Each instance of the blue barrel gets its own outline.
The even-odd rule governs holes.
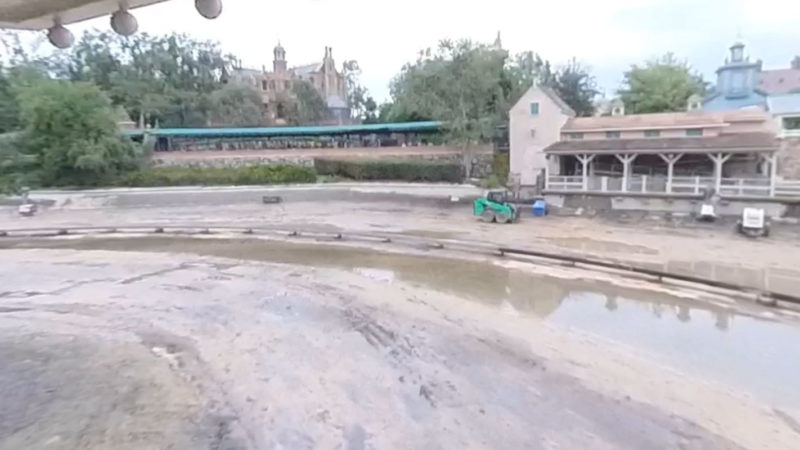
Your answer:
[[[533,205],[533,215],[536,216],[545,216],[547,213],[547,205],[545,201],[543,200],[536,200]]]

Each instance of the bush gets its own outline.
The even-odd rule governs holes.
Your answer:
[[[270,184],[299,183],[312,183],[316,181],[316,175],[313,169],[298,166],[278,165],[266,165],[236,168],[197,168],[175,167],[152,168],[128,173],[120,177],[118,185],[132,187],[169,186],[196,185],[247,185]]]
[[[493,155],[492,166],[492,175],[500,185],[506,185],[508,181],[508,177],[510,169],[509,153],[496,153]]]
[[[463,181],[463,168],[461,164],[455,163],[438,163],[426,161],[397,161],[350,159],[333,159],[315,158],[314,165],[318,175],[341,177],[358,180],[393,180],[439,182],[451,182],[456,183]]]
[[[24,137],[25,153],[35,157],[43,185],[53,186],[97,186],[113,182],[116,175],[137,168],[142,160],[142,149],[128,139],[120,136],[113,109],[108,98],[98,87],[88,83],[76,83],[48,80],[41,80],[20,89],[19,96]]]

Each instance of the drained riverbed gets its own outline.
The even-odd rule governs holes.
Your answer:
[[[23,323],[31,312],[47,315],[30,321],[51,319],[46,306],[65,302],[60,315],[89,311],[81,320],[113,315],[112,323],[140,324],[151,319],[164,328],[174,313],[181,325],[171,332],[189,339],[207,339],[217,333],[232,336],[232,350],[250,352],[254,343],[252,322],[238,323],[231,318],[245,312],[253,320],[261,307],[282,316],[280,331],[257,342],[279,351],[291,342],[309,357],[352,364],[352,370],[383,373],[369,358],[368,349],[353,346],[354,355],[337,354],[342,338],[329,323],[333,344],[316,347],[315,338],[281,334],[305,331],[309,324],[296,322],[298,329],[283,326],[311,317],[313,323],[330,313],[314,304],[314,296],[337,295],[341,302],[383,302],[403,298],[402,314],[419,314],[414,308],[428,308],[457,329],[467,323],[475,325],[460,344],[430,335],[434,319],[424,314],[425,322],[394,324],[412,331],[426,328],[425,334],[405,333],[387,325],[392,311],[372,308],[369,321],[362,310],[344,316],[380,355],[400,354],[388,366],[414,366],[415,370],[394,375],[396,380],[453,371],[457,379],[418,383],[413,392],[432,408],[470,409],[456,393],[482,386],[487,392],[471,395],[479,417],[485,401],[519,413],[535,405],[519,404],[533,390],[540,393],[527,400],[536,403],[541,438],[570,447],[595,442],[559,428],[545,416],[577,411],[585,433],[599,439],[599,448],[656,446],[702,448],[748,445],[747,438],[707,429],[706,419],[725,425],[745,418],[723,417],[732,411],[719,410],[719,417],[701,407],[691,410],[693,388],[704,394],[697,401],[718,402],[721,409],[734,398],[776,411],[765,420],[764,430],[780,425],[785,436],[773,430],[776,446],[796,433],[800,394],[793,384],[800,367],[800,326],[791,316],[777,316],[768,310],[681,291],[646,289],[633,283],[562,272],[554,276],[526,269],[527,265],[441,258],[433,255],[407,255],[341,246],[247,239],[167,237],[105,237],[1,242],[0,318]],[[519,379],[522,368],[514,361],[512,373],[502,367],[510,361],[494,359],[511,353],[524,362],[527,351],[493,343],[492,358],[470,347],[473,339],[496,342],[479,331],[484,326],[530,343],[533,366],[542,367],[546,361],[568,360],[577,371],[560,380],[556,364],[548,381]],[[248,428],[270,416],[250,412],[237,420],[243,445],[314,444],[337,441],[323,431],[308,430],[284,436],[253,434]],[[593,370],[630,371],[616,376],[654,376],[651,382],[665,390],[686,390],[686,406],[681,392],[648,396],[647,386],[601,386],[610,373],[596,373],[598,379],[572,385],[587,366]],[[360,422],[340,424],[345,443],[396,443],[391,436],[369,439],[380,431]],[[464,425],[483,427],[480,418],[435,416],[460,432],[438,441],[444,448],[481,434],[464,430]],[[246,404],[266,402],[260,395],[284,391],[260,386],[249,374],[243,388],[233,388]],[[297,390],[309,374],[276,375],[284,389]],[[407,399],[404,409],[414,421],[432,417],[428,410]],[[286,264],[282,270],[237,269],[244,261]],[[605,408],[618,409],[625,431],[600,419]],[[597,355],[569,353],[573,344],[555,336],[599,349]],[[240,360],[222,379],[256,364],[261,374],[264,362]],[[467,349],[425,350],[422,341],[446,342]],[[296,370],[308,363],[294,355],[286,357],[290,366],[273,365],[274,370]],[[476,367],[494,363],[499,384],[487,385],[489,375]],[[201,361],[225,347],[210,344],[192,357]],[[522,445],[526,430],[511,428],[518,436],[502,438],[511,447]],[[677,415],[699,427],[690,432],[673,422],[665,418]],[[347,394],[348,402],[368,408],[356,391]],[[637,404],[633,406],[618,405],[613,398],[618,395]],[[201,423],[223,413],[203,414],[194,410]],[[330,403],[343,406],[336,394],[326,391]],[[232,263],[198,263],[208,256]],[[316,413],[331,421],[330,410],[322,407]],[[281,306],[275,310],[264,298],[279,299]],[[605,394],[580,394],[581,389],[600,390]],[[427,431],[418,431],[419,443],[426,442]],[[646,370],[628,362],[627,357],[647,366]],[[241,312],[229,309],[238,304],[247,305]],[[606,369],[618,357],[626,362]],[[315,402],[301,393],[297,401]],[[248,345],[236,344],[236,332]],[[613,356],[602,357],[606,348],[613,349]],[[698,437],[688,440],[679,438],[683,433]],[[350,299],[354,292],[368,300]],[[704,382],[714,386],[707,394]]]

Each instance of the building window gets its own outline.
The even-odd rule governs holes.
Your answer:
[[[782,123],[783,121],[783,129],[788,130],[800,130],[800,117],[784,117]]]
[[[274,81],[270,81],[269,86],[271,88],[269,89],[274,91],[275,89],[275,83]]]
[[[535,138],[536,136],[536,131],[535,129],[531,129],[530,132],[530,136],[531,138]]]
[[[261,82],[261,86],[262,90],[266,91],[267,89],[267,82],[266,80],[262,80]]]
[[[579,140],[584,138],[584,134],[579,132],[576,132],[572,133],[567,133],[567,138],[571,140]]]
[[[698,137],[703,136],[703,129],[699,128],[697,129],[687,129],[686,132],[686,136],[689,137]]]
[[[644,131],[644,136],[650,138],[656,137],[660,137],[660,131],[658,130],[648,130]]]
[[[290,83],[289,81],[285,81],[284,84],[285,89],[288,90],[292,87],[290,87]]]
[[[539,103],[537,102],[535,102],[530,104],[530,112],[532,116],[535,116],[539,114]]]
[[[620,132],[621,131],[607,131],[606,134],[606,138],[609,139],[619,139],[621,135]]]

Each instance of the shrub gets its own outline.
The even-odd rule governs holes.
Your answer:
[[[137,168],[142,159],[141,148],[119,134],[110,100],[97,86],[87,83],[41,80],[20,89],[19,94],[26,152],[35,157],[42,179],[42,184],[56,186],[95,186],[113,182],[115,175]]]
[[[179,167],[150,168],[125,174],[119,180],[118,185],[132,187],[167,186],[198,185],[247,185],[270,184],[299,183],[312,183],[316,181],[316,175],[313,169],[298,166],[278,165],[265,165],[236,168],[201,168]]]
[[[509,153],[496,153],[493,155],[492,166],[492,174],[500,185],[505,185],[508,181],[508,177],[510,168]]]
[[[463,178],[463,168],[461,164],[455,163],[440,163],[425,161],[398,161],[351,159],[334,159],[316,158],[313,163],[318,174],[328,176],[343,177],[358,180],[393,180],[439,182],[461,182]]]

